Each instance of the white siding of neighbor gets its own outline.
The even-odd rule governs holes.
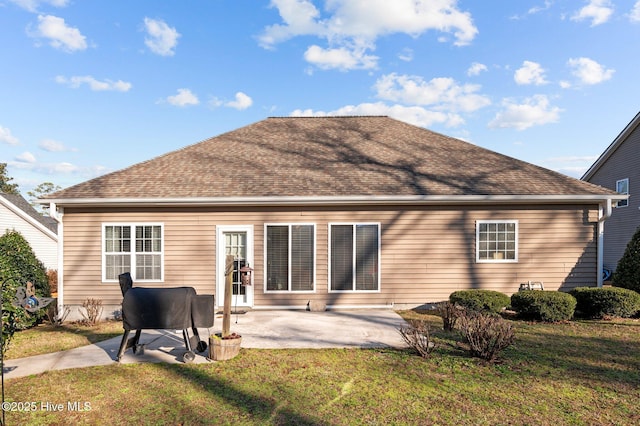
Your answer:
[[[47,269],[58,269],[58,247],[57,238],[54,238],[53,233],[47,230],[39,224],[36,224],[23,217],[2,203],[0,203],[0,234],[3,234],[9,230],[14,230],[20,233],[29,243],[37,258],[44,264]]]

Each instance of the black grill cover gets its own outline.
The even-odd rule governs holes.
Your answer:
[[[126,272],[118,276],[123,297],[122,307],[123,325],[124,330],[157,329],[168,329],[209,328],[214,326],[214,308],[215,304],[213,295],[197,295],[195,289],[191,287],[163,288],[155,288],[133,287],[133,282],[130,273]]]
[[[126,330],[149,329],[186,329],[191,328],[192,321],[191,314],[191,305],[196,296],[195,290],[191,287],[165,288],[149,288],[135,287],[128,290],[124,296],[122,305],[123,327]]]

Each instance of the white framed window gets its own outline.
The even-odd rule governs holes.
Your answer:
[[[518,262],[518,221],[514,220],[480,220],[476,222],[476,262]]]
[[[118,275],[129,271],[134,282],[163,282],[164,247],[163,224],[159,223],[103,223],[102,228],[102,266],[103,282],[118,281]]]
[[[626,178],[625,179],[617,180],[616,183],[616,192],[627,195],[629,194],[629,180],[630,179]],[[617,203],[617,207],[624,207],[628,206],[628,199],[624,199],[626,200],[619,200]]]
[[[316,262],[315,243],[316,237],[314,224],[265,224],[265,292],[315,292],[315,268]]]
[[[350,223],[344,224],[336,223],[329,225],[329,292],[378,292],[380,288],[380,223]]]

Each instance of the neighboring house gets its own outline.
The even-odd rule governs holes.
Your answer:
[[[361,307],[407,307],[445,300],[455,290],[478,288],[514,293],[524,281],[542,281],[548,290],[598,285],[598,233],[613,203],[625,197],[616,192],[387,117],[330,117],[322,118],[270,118],[49,195],[44,199],[61,220],[63,268],[59,273],[62,304],[78,305],[91,296],[116,309],[122,298],[117,275],[131,271],[135,286],[194,286],[199,293],[215,294],[217,306],[223,302],[224,260],[226,254],[235,255],[233,306],[269,309],[305,308],[309,302],[330,308]],[[248,264],[253,268],[252,285],[242,287],[237,269]]]
[[[606,222],[604,244],[604,264],[606,268],[614,271],[631,238],[640,225],[640,112],[634,118],[613,141],[583,176],[582,180],[586,181],[629,195],[629,199],[618,201],[610,219]]]
[[[0,236],[11,230],[18,231],[29,243],[36,257],[44,264],[47,269],[58,270],[58,246],[57,223],[54,219],[42,215],[35,210],[28,201],[19,195],[9,194],[0,192]]]

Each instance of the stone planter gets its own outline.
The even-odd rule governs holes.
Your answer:
[[[220,333],[215,334],[217,335],[209,337],[209,357],[211,360],[218,361],[228,360],[233,358],[238,355],[241,345],[242,338],[238,334],[236,338],[222,339]]]

